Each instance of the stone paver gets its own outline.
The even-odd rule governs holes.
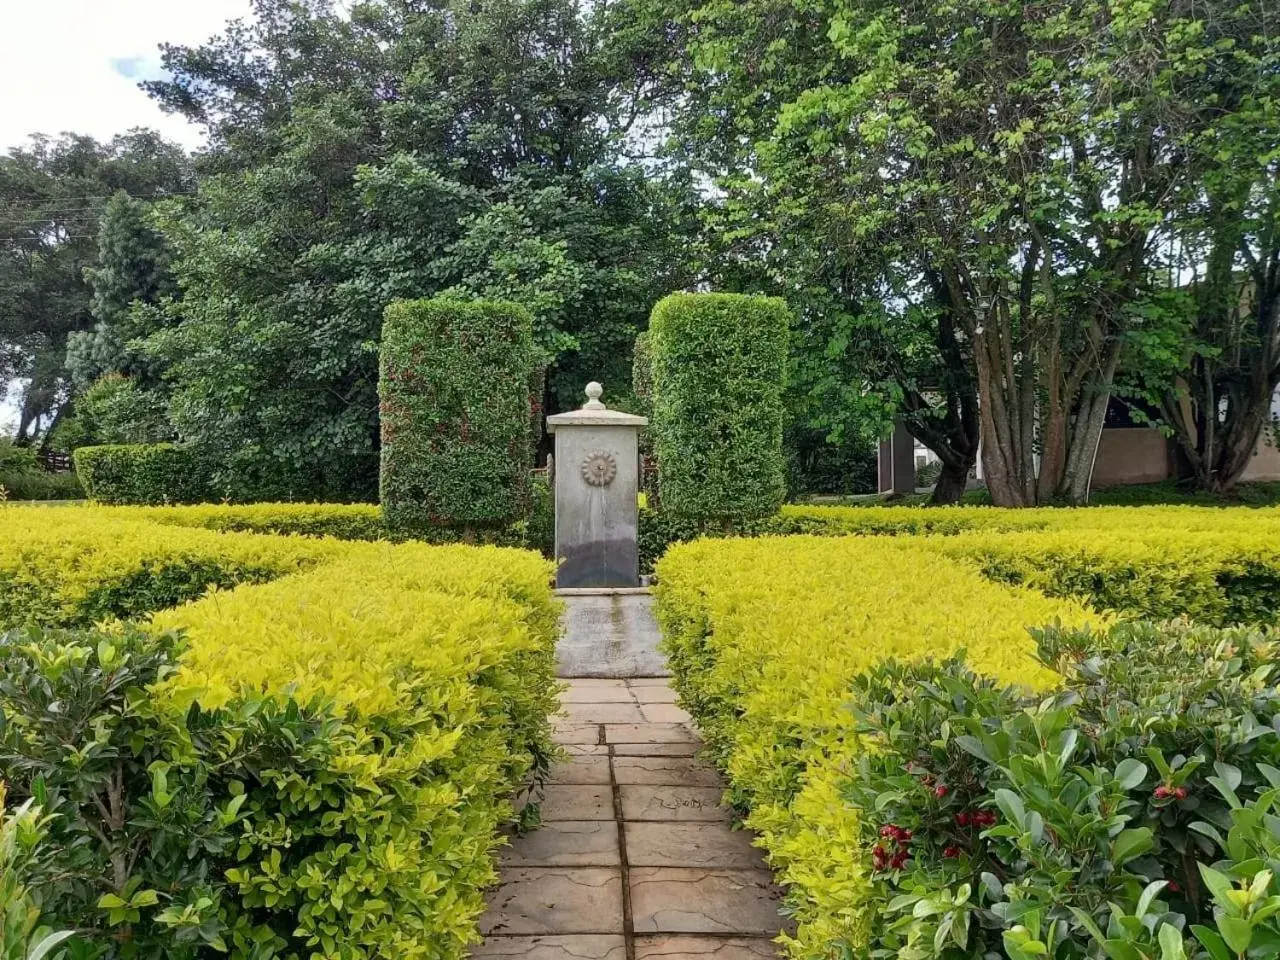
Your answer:
[[[751,844],[751,834],[740,830],[726,830],[721,822],[632,822],[623,825],[630,866],[713,867],[763,871],[765,867],[761,852]]]
[[[568,703],[563,706],[563,713],[569,722],[601,724],[643,724],[649,719],[636,702],[595,702],[593,703]]]
[[[560,642],[557,647],[560,676],[576,678],[600,678],[663,677],[668,675],[664,657],[657,651],[660,634],[652,613],[652,598],[645,595],[569,596],[564,598],[565,605]]]
[[[639,785],[619,787],[624,820],[707,821],[717,821],[727,823],[730,819],[730,813],[720,802],[722,790],[718,788]]]
[[[699,743],[697,736],[687,723],[632,723],[604,724],[604,742],[608,744],[631,743]]]
[[[671,703],[643,703],[640,707],[641,714],[645,722],[656,723],[675,723],[686,724],[691,722],[692,718],[686,711]]]
[[[544,788],[540,809],[541,819],[543,823],[564,820],[613,820],[615,816],[612,790],[610,786],[572,785],[553,785]]]
[[[542,826],[514,839],[501,855],[501,885],[491,893],[481,929],[486,941],[472,953],[475,958],[530,958],[534,960],[765,960],[779,956],[773,941],[785,924],[777,910],[779,893],[748,833],[731,829],[731,812],[719,803],[724,787],[715,771],[696,757],[702,743],[664,679],[645,678],[629,680],[574,680],[561,696],[564,714],[555,721],[556,735],[569,756],[554,766],[540,804]]]
[[[501,884],[481,920],[480,933],[486,936],[497,933],[519,935],[592,933],[615,933],[623,928],[623,882],[619,869],[597,868],[515,868],[501,871]]]
[[[779,927],[777,903],[779,893],[767,871],[635,867],[630,870],[628,885],[635,932],[648,933],[749,934],[764,936],[776,933]]]
[[[627,785],[643,784],[717,787],[721,785],[717,772],[702,764],[695,757],[641,756],[620,756],[612,759],[613,772],[617,783]]]
[[[666,936],[637,936],[634,944],[636,960],[693,960],[700,958],[715,960],[771,960],[777,956],[774,944],[767,939],[752,939],[728,937]]]
[[[616,867],[620,865],[620,849],[617,823],[611,820],[594,820],[574,821],[547,821],[541,827],[515,839],[512,845],[501,852],[500,861],[504,866],[521,867],[566,866],[599,866]]]
[[[622,744],[606,745],[605,750],[615,757],[624,756],[659,757],[696,757],[702,747],[696,742],[685,743],[647,744]]]
[[[611,766],[606,746],[604,754],[580,755],[572,756],[568,762],[553,764],[548,783],[560,785],[603,785],[611,783]]]
[[[482,945],[473,950],[472,956],[476,958],[521,958],[525,960],[626,960],[627,955],[625,938],[620,935],[581,935],[559,936],[550,935],[535,937],[487,937]],[[672,960],[682,954],[665,954],[666,960]],[[727,958],[722,953],[719,960],[737,960],[736,956]],[[653,953],[648,955],[656,959],[664,954]]]

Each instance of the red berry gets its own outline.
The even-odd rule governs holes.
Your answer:
[[[944,785],[940,784],[935,788],[934,793],[935,797],[940,799],[946,797],[950,790]]]
[[[904,829],[898,833],[897,838],[901,843],[909,843],[913,837],[913,831]]]
[[[952,845],[944,849],[943,854],[944,858],[952,859],[960,857],[961,851],[959,847]]]
[[[1174,795],[1178,800],[1182,800],[1186,799],[1188,792],[1185,787],[1179,786],[1173,790]]]
[[[1168,891],[1172,893],[1177,893],[1181,891],[1180,885],[1175,881],[1169,881],[1167,885]]]
[[[884,838],[890,837],[895,835],[897,827],[891,824],[883,825],[879,832],[879,835]]]
[[[1156,799],[1167,799],[1171,794],[1170,790],[1166,785],[1162,785],[1155,789],[1153,794]]]
[[[970,814],[963,811],[955,815],[955,822],[962,827],[968,826],[970,822]]]

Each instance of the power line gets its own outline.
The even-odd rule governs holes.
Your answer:
[[[99,195],[71,196],[55,196],[15,199],[6,202],[35,204],[48,203],[61,203],[77,201],[106,201],[112,198],[114,193]],[[142,200],[153,200],[184,196],[195,196],[198,190],[176,191],[148,196],[135,195],[126,193],[131,199]]]

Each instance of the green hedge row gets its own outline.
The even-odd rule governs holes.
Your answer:
[[[396,533],[419,534],[442,528],[470,530],[501,528],[528,514],[533,437],[530,393],[538,368],[530,313],[515,303],[440,299],[396,302],[387,307],[384,320],[379,388],[381,405],[381,499],[387,524]]]
[[[786,496],[785,463],[782,444],[783,410],[790,312],[781,299],[725,294],[676,294],[661,300],[652,313],[649,346],[652,351],[653,427],[663,508],[676,516],[730,522],[775,514]]]
[[[189,450],[178,445],[164,443],[158,444],[104,445],[78,448],[73,454],[74,468],[87,497],[105,504],[134,504],[199,503],[210,499],[210,492],[204,467]]]

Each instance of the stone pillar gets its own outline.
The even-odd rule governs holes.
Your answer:
[[[881,441],[878,452],[878,466],[879,492],[901,495],[914,494],[916,479],[914,452],[914,439],[900,421],[895,421],[894,431],[890,439]]]
[[[580,410],[547,418],[548,428],[555,438],[555,551],[558,562],[557,586],[563,588],[610,588],[639,586],[638,516],[638,433],[648,424],[645,418],[609,409],[600,400],[602,386],[594,381],[586,386],[588,401]]]

